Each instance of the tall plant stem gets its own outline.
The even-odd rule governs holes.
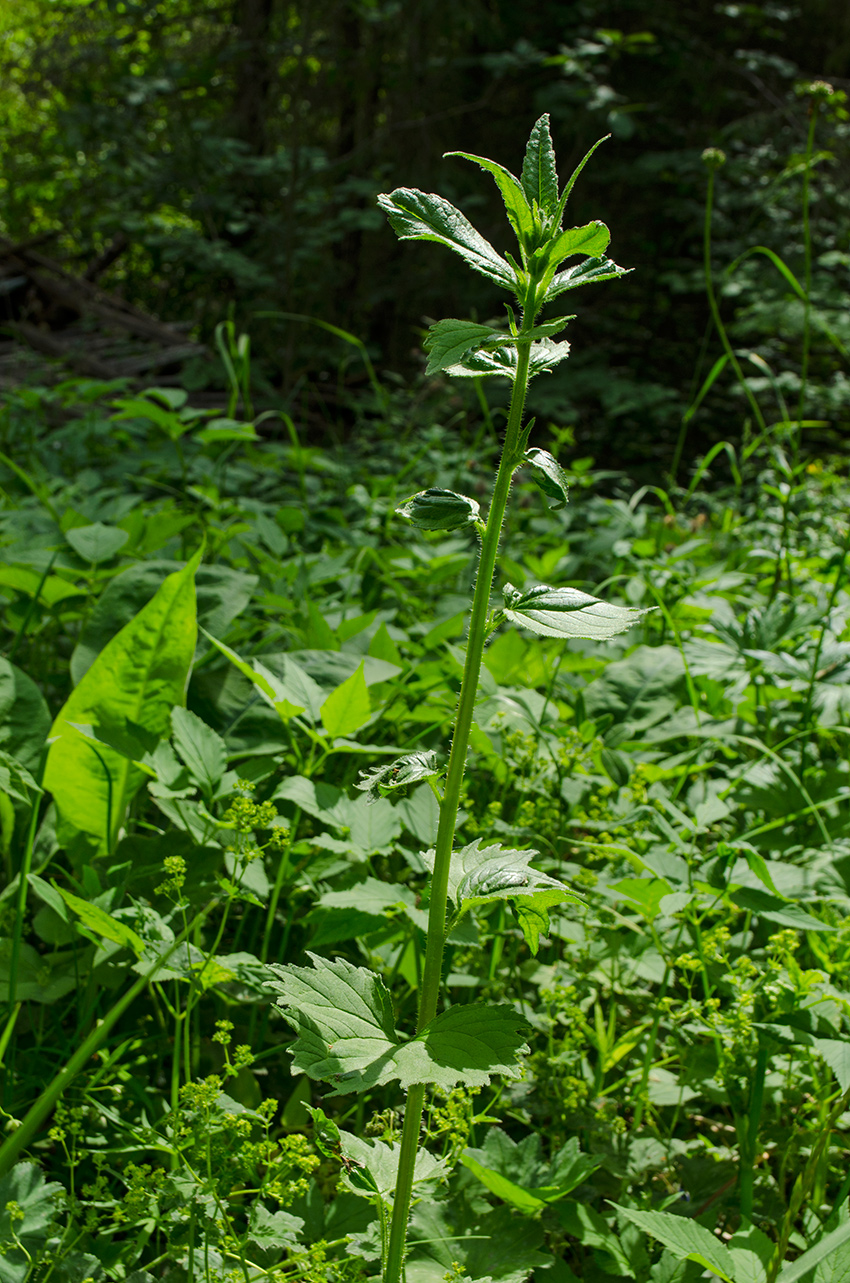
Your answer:
[[[417,1033],[435,1017],[439,993],[445,935],[447,895],[453,841],[487,628],[491,590],[503,522],[513,474],[520,461],[518,447],[523,410],[527,390],[531,340],[521,336],[533,327],[533,311],[527,310],[518,342],[518,359],[503,448],[488,517],[483,535],[471,613],[465,664],[444,791],[441,803],[431,891],[426,951],[420,995]],[[407,1225],[426,1084],[414,1084],[407,1095],[389,1245],[383,1283],[401,1283]]]

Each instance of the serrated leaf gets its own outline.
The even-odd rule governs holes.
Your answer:
[[[419,529],[434,530],[455,530],[479,519],[480,505],[473,499],[449,490],[433,487],[411,496],[396,512],[407,519]]]
[[[533,207],[534,203],[546,214],[553,214],[558,207],[558,182],[555,156],[550,133],[548,112],[539,118],[533,127],[528,142],[522,168],[522,186],[529,204]]]
[[[437,763],[437,755],[432,749],[403,756],[386,765],[360,772],[360,781],[354,787],[367,793],[367,801],[371,804],[376,802],[389,791],[407,786],[416,782],[437,777],[441,773]]]
[[[547,248],[550,263],[555,267],[565,259],[575,254],[581,254],[587,257],[596,258],[602,257],[610,241],[610,232],[606,224],[597,220],[586,225],[567,229],[558,234]]]
[[[391,998],[380,977],[365,968],[356,968],[341,958],[331,962],[309,952],[314,968],[270,965],[268,988],[277,995],[276,1003],[299,1034],[292,1047],[294,1071],[334,1084],[334,1095],[362,1091],[397,1079],[403,1088],[423,1082],[450,1089],[461,1082],[471,1086],[486,1086],[493,1074],[518,1075],[517,1057],[526,1049],[523,1034],[526,1022],[508,1005],[466,1004],[441,1013],[410,1041],[402,1043],[394,1032]]]
[[[378,203],[386,212],[392,227],[400,239],[423,239],[442,244],[461,256],[473,269],[513,291],[516,284],[516,276],[512,268],[480,234],[457,208],[437,194],[422,192],[416,189],[398,188],[391,193],[378,195]]]
[[[604,640],[625,631],[646,614],[648,610],[612,605],[571,587],[555,588],[541,584],[523,593],[508,583],[503,590],[505,602],[504,614],[510,621],[542,636]]]
[[[459,361],[466,353],[480,345],[485,340],[500,336],[500,332],[492,327],[473,322],[449,318],[439,321],[430,328],[422,346],[430,353],[425,375],[433,374]]]
[[[556,501],[552,508],[559,508],[568,502],[569,494],[569,480],[566,473],[548,451],[536,448],[526,450],[525,459],[540,475],[534,477],[537,484],[544,494]]]
[[[549,910],[568,899],[577,899],[570,893],[551,889],[538,891],[531,895],[523,895],[515,897],[513,904],[514,911],[526,942],[531,953],[535,956],[539,949],[540,936],[549,934]]]
[[[517,347],[511,343],[494,349],[484,349],[469,354],[459,363],[444,368],[448,375],[458,377],[477,377],[491,375],[499,375],[514,380],[517,368]],[[557,343],[544,339],[532,343],[529,367],[529,377],[550,371],[569,355],[570,343],[565,341]]]
[[[508,217],[521,245],[533,233],[534,225],[532,213],[521,183],[511,172],[496,162],[479,156],[460,151],[444,153],[444,157],[459,157],[467,159],[492,175],[502,196]]]
[[[680,1259],[693,1260],[729,1283],[734,1283],[734,1261],[729,1251],[710,1231],[691,1219],[665,1212],[640,1211],[613,1204],[620,1215],[659,1241]]]
[[[364,674],[364,666],[362,662],[355,672],[330,694],[321,706],[320,710],[322,722],[329,735],[335,737],[350,735],[362,727],[371,717],[372,713],[370,700]]]
[[[589,258],[556,274],[547,289],[543,301],[547,303],[567,291],[589,283],[598,283],[628,274],[632,269],[623,269],[606,257]]]

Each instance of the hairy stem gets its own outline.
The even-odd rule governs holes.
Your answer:
[[[502,453],[482,543],[471,613],[465,665],[444,792],[442,797],[431,888],[427,942],[420,995],[417,1033],[435,1017],[439,995],[445,935],[448,882],[454,835],[480,673],[493,578],[504,516],[513,474],[520,461],[518,442],[527,388],[531,341],[521,335],[533,327],[533,309],[526,311],[518,345],[518,361]],[[426,1085],[417,1083],[408,1091],[384,1283],[401,1283],[407,1225]]]

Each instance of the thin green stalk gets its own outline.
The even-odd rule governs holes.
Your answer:
[[[186,932],[181,932],[169,947],[153,964],[116,1002],[106,1015],[71,1056],[64,1067],[40,1094],[17,1129],[9,1135],[0,1148],[0,1177],[4,1176],[12,1167],[20,1154],[30,1143],[68,1086],[84,1068],[108,1036],[114,1026],[126,1010],[183,942]],[[202,921],[214,905],[212,901],[197,914],[194,922]]]
[[[758,1133],[763,1103],[766,1071],[769,1057],[766,1050],[760,1049],[757,1055],[755,1071],[751,1087],[748,1113],[743,1122],[746,1134],[746,1145],[741,1147],[739,1175],[739,1205],[742,1218],[752,1222],[754,1180]]]
[[[810,196],[809,189],[811,166],[818,112],[818,101],[814,99],[810,102],[810,121],[808,130],[802,196],[802,214],[804,249],[804,288],[805,292],[804,311],[803,348],[801,366],[801,379],[797,418],[797,429],[794,440],[793,456],[795,464],[798,460],[802,433],[802,424],[810,355],[811,337],[810,311],[811,305],[812,265],[812,244],[810,226]]]
[[[439,997],[445,933],[448,884],[451,855],[486,634],[494,572],[512,476],[520,460],[518,449],[521,423],[528,382],[531,341],[520,336],[533,327],[533,310],[527,309],[517,345],[517,366],[504,443],[489,513],[483,536],[470,620],[466,657],[445,787],[441,803],[432,879],[426,950],[420,996],[417,1033],[435,1017]],[[383,1283],[401,1283],[407,1225],[425,1090],[425,1084],[416,1084],[408,1091],[388,1252]]]

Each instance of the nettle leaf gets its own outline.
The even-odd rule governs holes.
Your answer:
[[[400,1042],[394,1029],[391,997],[381,978],[366,968],[357,968],[342,959],[330,961],[309,952],[314,968],[271,965],[268,989],[278,996],[274,999],[298,1035],[292,1047],[294,1071],[334,1084],[334,1095],[362,1091],[397,1079],[405,1090],[414,1083],[426,1083],[449,1089],[461,1083],[473,1086],[487,1086],[493,1074],[519,1075],[518,1058],[528,1049],[523,1039],[527,1024],[509,1005],[465,1004],[441,1013],[410,1041]]]
[[[434,374],[459,361],[466,353],[475,348],[488,339],[503,337],[501,332],[490,326],[477,323],[449,318],[440,321],[430,327],[423,345],[429,353],[429,360],[426,369],[426,375]]]
[[[413,525],[420,529],[433,530],[449,530],[458,529],[479,519],[480,506],[475,500],[452,491],[434,487],[419,492],[406,501],[396,512],[411,521]]]
[[[460,151],[444,153],[444,158],[457,156],[469,160],[491,174],[495,181],[503,198],[508,217],[516,233],[518,241],[522,244],[525,238],[533,234],[534,224],[532,212],[521,183],[511,172],[496,162],[479,156]]]
[[[444,245],[460,255],[475,270],[513,291],[516,285],[516,274],[509,264],[473,226],[457,208],[437,194],[423,192],[416,189],[398,188],[391,193],[378,195],[378,203],[386,212],[392,227],[400,239],[424,239]]]
[[[680,1259],[694,1261],[729,1283],[734,1279],[735,1263],[730,1251],[707,1229],[692,1219],[665,1212],[638,1211],[612,1203],[619,1214],[638,1227],[658,1240]]]
[[[571,587],[556,588],[545,585],[539,585],[523,592],[508,584],[503,589],[505,602],[504,615],[510,621],[542,636],[604,640],[625,631],[646,614],[648,610],[612,605]]]
[[[437,777],[441,772],[437,764],[436,752],[429,750],[406,755],[395,760],[390,764],[376,767],[366,771],[360,771],[360,782],[355,785],[356,788],[367,793],[367,801],[371,804],[376,802],[388,792],[421,781]]]
[[[533,448],[526,451],[525,460],[540,473],[533,479],[546,496],[556,501],[551,507],[556,510],[568,502],[569,480],[566,473],[549,452],[542,449]]]
[[[623,269],[606,257],[591,257],[556,274],[545,292],[543,303],[548,303],[564,292],[589,283],[596,283],[621,277],[634,269]]]
[[[518,355],[516,347],[512,342],[496,348],[480,350],[466,355],[460,363],[444,368],[448,375],[458,377],[472,377],[499,375],[513,380],[516,375]],[[541,373],[549,372],[569,355],[570,343],[565,341],[557,343],[546,338],[532,343],[529,367],[529,378]]]
[[[474,906],[500,900],[511,900],[530,950],[537,954],[540,933],[546,934],[549,926],[548,910],[555,905],[568,901],[581,902],[581,898],[556,879],[531,867],[529,861],[540,853],[533,849],[525,850],[507,849],[495,844],[482,848],[480,838],[460,850],[452,853],[448,887],[449,898],[455,904],[458,917]],[[422,858],[429,869],[433,870],[434,850],[423,853]]]
[[[532,208],[535,202],[539,208],[547,214],[553,214],[558,206],[558,181],[555,155],[549,128],[549,116],[547,112],[539,118],[533,127],[528,142],[522,168],[522,186],[528,201]]]

